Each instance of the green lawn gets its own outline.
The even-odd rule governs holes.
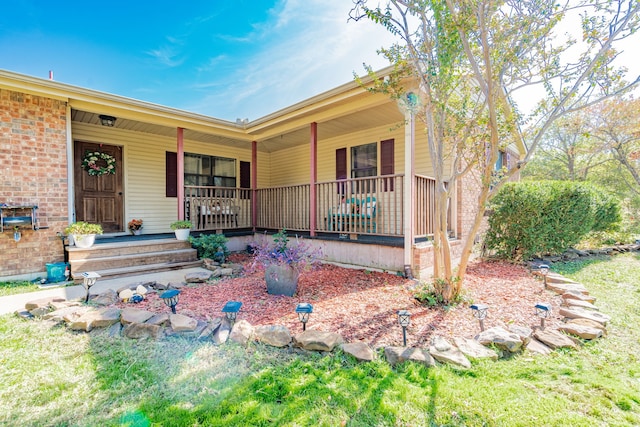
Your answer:
[[[7,282],[0,282],[0,296],[5,296],[37,291],[41,290],[37,284],[29,281],[11,281]]]
[[[220,347],[178,339],[155,342],[112,338],[104,331],[95,334],[73,333],[60,326],[52,327],[43,321],[23,321],[9,315],[0,317],[0,425],[41,426],[109,426],[113,425],[146,426],[436,426],[640,426],[640,278],[640,259],[635,255],[624,255],[613,258],[556,266],[552,268],[585,284],[597,298],[597,306],[613,317],[607,338],[586,344],[578,351],[555,352],[550,356],[519,355],[508,360],[478,363],[466,371],[444,366],[429,369],[410,363],[392,369],[385,362],[359,363],[339,351],[329,355],[301,353],[255,345],[245,348],[231,344]]]

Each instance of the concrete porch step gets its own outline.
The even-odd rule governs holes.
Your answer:
[[[114,278],[130,276],[137,276],[165,271],[183,269],[197,267],[202,267],[202,263],[201,259],[196,261],[174,262],[169,262],[134,266],[93,271],[100,274],[101,278]],[[82,283],[83,281],[81,275],[82,271],[72,274],[75,283]]]
[[[67,248],[69,256],[69,260],[100,258],[112,256],[132,255],[153,252],[158,252],[192,248],[190,243],[185,241],[179,241],[175,239],[160,239],[144,240],[143,239],[134,241],[112,242],[104,243],[97,241],[91,248],[80,248],[73,246]]]
[[[197,251],[190,248],[188,249],[177,249],[154,252],[137,253],[133,254],[114,255],[101,257],[96,257],[81,259],[69,259],[72,274],[77,272],[106,270],[118,268],[132,267],[138,265],[142,265],[166,263],[189,262],[197,260]]]

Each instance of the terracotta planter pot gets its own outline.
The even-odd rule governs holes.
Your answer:
[[[268,266],[265,271],[265,279],[268,293],[274,295],[278,295],[293,296],[297,290],[299,274],[297,270],[288,265],[281,265],[273,264],[275,265]]]

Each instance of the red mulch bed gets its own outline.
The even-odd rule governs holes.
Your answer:
[[[475,262],[470,265],[464,281],[463,294],[467,303],[457,305],[446,311],[442,308],[430,308],[422,305],[411,296],[410,287],[415,283],[391,274],[348,269],[326,264],[313,271],[305,272],[300,277],[297,295],[293,297],[271,295],[267,293],[262,272],[245,273],[242,277],[223,279],[215,283],[184,287],[181,291],[177,312],[204,320],[220,316],[222,307],[229,299],[243,302],[238,319],[245,319],[253,325],[284,324],[295,334],[302,329],[294,311],[298,302],[309,302],[314,306],[307,328],[337,332],[348,342],[361,340],[375,347],[402,344],[402,332],[398,324],[396,312],[402,308],[411,312],[411,324],[407,329],[408,345],[416,346],[427,345],[432,335],[474,337],[479,331],[479,325],[469,309],[469,301],[490,305],[485,327],[501,326],[506,327],[512,324],[532,327],[540,323],[534,312],[534,304],[540,301],[549,302],[557,308],[560,299],[544,289],[541,280],[537,279],[524,267],[501,262]],[[157,294],[150,294],[146,300],[136,305],[140,308],[158,312],[169,310],[163,304]],[[249,259],[245,256],[234,255],[232,261],[244,263]],[[547,320],[548,327],[559,323],[559,317]]]

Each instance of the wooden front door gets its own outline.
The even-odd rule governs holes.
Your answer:
[[[123,175],[122,152],[121,147],[110,145],[75,141],[74,148],[75,203],[76,221],[83,221],[101,224],[105,233],[120,232],[124,231],[123,216]],[[107,153],[115,159],[115,174],[106,174],[99,176],[93,176],[81,167],[86,152],[97,152]],[[106,166],[105,160],[98,160],[97,165],[101,167]]]

